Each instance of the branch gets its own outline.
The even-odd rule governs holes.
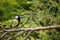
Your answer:
[[[7,39],[7,40],[11,40],[13,37],[12,36]]]
[[[19,36],[25,32],[23,31],[19,32],[14,36],[14,38],[18,36]]]
[[[1,27],[4,31],[5,30],[5,26],[1,25],[0,24],[0,29]]]
[[[17,38],[15,37],[19,36],[24,33],[24,31],[20,31],[22,32],[19,32],[15,35],[12,37],[12,36],[7,39],[7,40],[11,40],[13,38]]]
[[[58,26],[50,26],[42,27],[30,28],[20,28],[16,29],[6,30],[7,29],[0,31],[3,32],[13,32],[16,31],[14,32],[19,31],[26,31],[37,30],[35,31],[40,30],[48,30],[53,29],[60,28],[60,25],[56,25]]]
[[[8,32],[4,32],[0,37],[0,39],[4,37]]]
[[[32,32],[33,31],[44,30],[48,30],[53,29],[60,28],[60,25],[55,25],[57,26],[51,26],[41,27],[29,28],[22,28],[12,29],[8,30],[10,29],[6,30],[8,29],[4,29],[4,27],[0,26],[0,28],[2,28],[2,30],[0,30],[0,32],[15,32],[21,31],[21,34],[20,33],[20,32],[17,34],[13,36],[14,38],[20,35],[23,34],[24,31],[29,31],[25,38],[24,39],[26,40]],[[5,35],[7,34],[5,33],[1,36],[1,38]],[[12,36],[7,39],[8,40],[12,39]]]
[[[25,40],[28,38],[33,31],[32,29],[31,32],[30,30],[24,39]]]

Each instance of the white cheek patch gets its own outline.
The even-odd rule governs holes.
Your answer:
[[[18,18],[18,16],[14,17],[17,18]]]

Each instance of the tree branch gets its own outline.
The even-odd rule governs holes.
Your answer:
[[[41,27],[29,28],[22,28],[12,29],[8,30],[10,29],[6,30],[8,29],[3,29],[5,28],[1,26],[2,30],[0,30],[0,32],[6,32],[0,37],[2,38],[5,34],[6,36],[6,33],[9,32],[18,32],[19,30],[19,33],[18,33],[12,37],[12,36],[7,39],[8,40],[12,39],[14,36],[14,38],[20,35],[21,34],[23,34],[24,31],[29,31],[25,38],[23,39],[26,40],[32,32],[33,31],[44,30],[48,30],[53,29],[60,28],[60,25],[55,25],[57,26],[51,26]],[[21,30],[21,33],[20,32]]]
[[[19,32],[14,36],[14,38],[18,36],[19,36],[25,32],[23,31]]]
[[[26,40],[30,35],[33,31],[32,29],[31,31],[29,31],[27,35],[26,36],[25,38],[24,36],[24,40]]]
[[[48,30],[53,29],[60,28],[60,25],[55,25],[57,26],[50,26],[42,27],[30,28],[21,28],[8,30],[6,29],[1,30],[0,32],[13,32],[22,31],[26,31],[37,30],[35,31],[40,30]]]
[[[4,37],[8,32],[4,32],[0,37],[0,39]]]
[[[24,31],[20,31],[22,32],[19,32],[15,35],[8,38],[7,40],[11,40],[13,38],[17,38],[15,37],[19,36],[24,33]]]
[[[16,29],[6,30],[7,29],[0,31],[3,32],[13,32],[16,31],[14,32],[19,31],[26,31],[37,30],[35,31],[40,30],[48,30],[53,29],[60,28],[60,25],[56,25],[58,26],[50,26],[42,27],[30,28],[20,28]]]

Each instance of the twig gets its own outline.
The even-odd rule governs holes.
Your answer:
[[[0,39],[4,37],[8,32],[4,32],[0,37]]]
[[[31,30],[31,32],[30,30],[24,39],[25,40],[27,39],[32,32],[34,30]]]
[[[19,36],[24,33],[24,31],[20,31],[22,32],[19,32],[15,35],[8,38],[7,40],[11,40],[11,39],[16,37]]]
[[[0,29],[0,33],[5,31],[1,30]]]
[[[7,39],[7,40],[11,40],[13,37],[12,36]]]
[[[1,27],[4,31],[6,29],[2,26],[4,25],[0,25],[0,29]]]
[[[25,32],[23,31],[19,32],[14,36],[14,38],[18,36],[19,36]]]

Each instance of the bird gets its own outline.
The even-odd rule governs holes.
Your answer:
[[[20,20],[20,15],[16,15],[14,19],[13,19],[11,24],[10,25],[10,29],[15,28],[17,28],[19,26]]]

